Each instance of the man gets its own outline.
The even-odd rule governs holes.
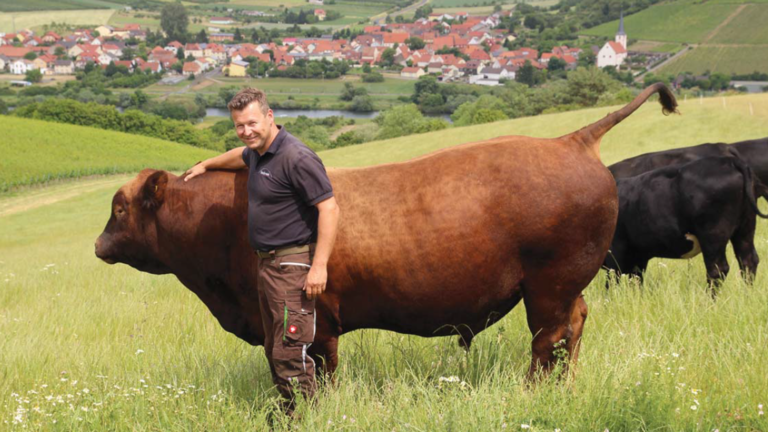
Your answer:
[[[327,278],[327,265],[336,237],[339,213],[331,185],[322,162],[314,152],[280,126],[276,125],[264,91],[247,87],[237,93],[228,105],[238,137],[245,145],[199,163],[185,173],[184,180],[188,181],[210,169],[239,169],[248,166],[248,223],[249,241],[258,256],[258,290],[261,314],[265,333],[265,350],[274,382],[282,395],[292,401],[294,386],[299,385],[304,396],[310,398],[315,392],[314,363],[306,350],[313,343],[315,328],[315,298],[325,290]]]

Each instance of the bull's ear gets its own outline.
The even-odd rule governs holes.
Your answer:
[[[142,189],[142,207],[149,210],[155,210],[161,206],[164,200],[165,190],[167,185],[168,179],[167,173],[163,171],[156,171],[147,178]]]

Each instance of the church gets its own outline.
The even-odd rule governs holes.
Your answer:
[[[597,54],[597,65],[599,69],[607,66],[612,66],[618,69],[623,63],[627,56],[627,36],[624,28],[623,11],[620,16],[619,27],[614,41],[607,41]]]

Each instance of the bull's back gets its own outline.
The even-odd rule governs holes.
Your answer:
[[[511,297],[525,277],[572,259],[580,265],[574,276],[588,281],[596,273],[610,240],[615,223],[617,207],[614,181],[606,168],[583,149],[570,142],[513,137],[504,137],[492,141],[462,146],[408,162],[361,169],[331,171],[331,178],[342,213],[342,222],[330,270],[331,289],[351,305],[346,309],[345,326],[360,327],[389,321],[393,330],[404,317],[409,323],[423,321],[426,328],[437,322],[445,323],[447,317],[476,316]]]

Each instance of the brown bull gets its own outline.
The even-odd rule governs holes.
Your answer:
[[[328,265],[328,287],[317,303],[317,334],[310,354],[331,372],[336,368],[338,336],[357,329],[375,328],[428,337],[460,333],[467,345],[473,336],[508,313],[521,299],[525,302],[528,325],[533,337],[531,373],[539,363],[547,371],[552,366],[554,345],[562,340],[574,361],[588,309],[580,294],[600,268],[612,239],[617,219],[618,205],[615,181],[599,158],[599,142],[605,133],[639,107],[652,94],[658,92],[665,112],[675,111],[676,103],[668,88],[658,84],[643,91],[632,103],[589,126],[555,140],[510,136],[449,148],[406,162],[356,169],[336,169],[329,172],[343,217],[333,255]],[[256,346],[264,341],[256,288],[256,258],[247,241],[247,172],[212,172],[191,183],[164,171],[145,170],[114,195],[110,220],[96,243],[96,255],[108,263],[123,262],[141,271],[157,274],[173,273],[206,304],[225,330]]]

